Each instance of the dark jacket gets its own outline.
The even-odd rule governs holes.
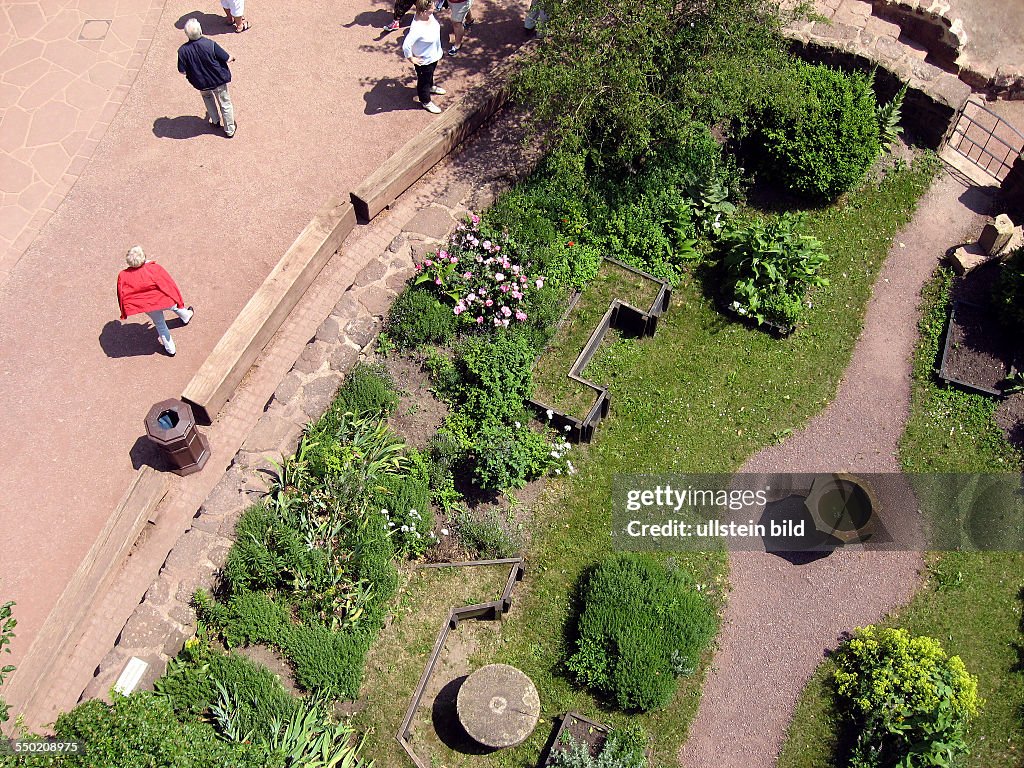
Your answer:
[[[215,42],[205,37],[201,37],[196,40],[187,42],[178,48],[178,71],[184,74],[191,85],[201,91],[210,90],[221,86],[231,81],[231,74],[227,64],[230,55]]]

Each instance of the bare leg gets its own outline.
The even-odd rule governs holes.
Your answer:
[[[226,16],[228,23],[233,25],[235,24],[235,20],[230,10],[224,7],[224,12]]]

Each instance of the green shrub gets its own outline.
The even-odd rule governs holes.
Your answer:
[[[395,548],[386,519],[377,513],[366,517],[359,527],[352,545],[353,556],[358,564],[356,577],[368,586],[371,591],[368,599],[364,602],[362,624],[367,630],[375,632],[382,627],[389,602],[397,590],[398,582],[398,571],[394,561],[396,554]]]
[[[522,410],[524,401],[532,394],[532,369],[534,353],[527,341],[520,336],[505,332],[500,332],[492,338],[472,337],[464,340],[456,350],[455,364],[458,380],[455,393],[458,404],[471,421],[479,424],[489,421],[513,422]]]
[[[467,550],[475,553],[479,559],[492,559],[512,557],[522,548],[521,535],[511,530],[508,522],[502,519],[498,512],[493,509],[481,516],[477,516],[466,510],[456,510],[452,518],[453,533]]]
[[[757,120],[758,155],[764,171],[790,190],[811,199],[833,200],[859,182],[880,151],[878,118],[876,114],[876,103],[869,77],[859,73],[845,73],[836,69],[797,62],[794,67],[791,81],[800,94],[795,107],[778,99],[770,103]]]
[[[607,557],[586,578],[582,588],[582,612],[579,618],[576,652],[567,660],[567,667],[584,684],[609,698],[620,708],[627,711],[656,709],[667,704],[675,692],[678,675],[691,673],[697,667],[700,656],[714,635],[717,623],[713,609],[705,598],[693,588],[687,575],[647,555],[620,554]]]
[[[977,680],[969,674],[959,656],[948,657],[937,640],[929,637],[911,637],[905,629],[867,627],[859,629],[833,654],[836,667],[834,678],[844,714],[855,735],[848,764],[853,768],[952,766],[968,752],[965,736],[970,722],[983,704],[977,693]]]
[[[529,427],[529,418],[524,412],[510,425],[490,420],[479,425],[472,451],[473,467],[472,474],[476,486],[485,491],[504,491],[521,488],[528,482],[543,475],[551,463],[551,446],[545,435]]]
[[[399,398],[398,391],[390,374],[382,364],[361,362],[348,373],[337,393],[327,418],[337,418],[339,413],[350,412],[359,415],[390,416],[398,406]]]
[[[283,754],[268,751],[263,744],[250,745],[226,742],[218,738],[212,725],[195,720],[179,722],[169,701],[150,692],[139,692],[127,697],[115,693],[112,706],[98,700],[90,700],[59,716],[54,729],[58,739],[85,743],[85,755],[19,758],[18,765],[31,766],[57,765],[70,768],[208,768],[277,768],[284,765]]]
[[[241,516],[236,528],[236,540],[229,551],[224,568],[224,578],[231,591],[273,589],[280,585],[284,574],[302,570],[309,557],[309,551],[297,532],[283,521],[277,512],[263,501],[249,507]]]
[[[275,720],[288,720],[299,704],[299,700],[287,692],[278,677],[266,667],[236,652],[224,653],[212,653],[208,659],[209,669],[212,680],[231,692],[235,699],[236,709],[232,714],[232,722],[239,733],[252,733],[254,737],[266,743],[273,737],[273,724]]]
[[[766,221],[756,220],[730,230],[722,238],[727,297],[736,312],[752,317],[760,324],[770,321],[785,326],[793,326],[799,321],[804,310],[804,298],[809,287],[827,285],[827,280],[818,274],[828,259],[818,239],[801,233],[802,221],[800,217],[786,214]]]
[[[282,634],[290,620],[287,608],[277,603],[265,592],[242,591],[233,593],[225,603],[215,603],[201,591],[195,595],[194,602],[200,618],[221,632],[228,647],[264,643],[272,645],[280,645]]]
[[[407,289],[396,299],[390,311],[386,327],[389,336],[399,348],[412,348],[427,344],[448,344],[454,337],[457,319],[451,308],[444,305],[434,296],[426,291],[414,289]]]
[[[553,768],[647,768],[646,750],[648,745],[646,736],[641,727],[636,726],[613,730],[609,733],[597,756],[591,756],[589,746],[585,743],[575,741],[567,732],[561,738],[565,747],[551,751]]]
[[[1010,332],[1024,337],[1024,247],[1014,251],[1000,267],[1000,274],[994,288],[993,299],[994,308]]]
[[[297,684],[307,691],[324,692],[334,697],[352,699],[357,698],[362,678],[365,655],[370,645],[370,635],[360,631],[333,632],[321,626],[292,626],[285,639],[285,650],[293,665]]]
[[[398,474],[384,476],[373,503],[374,509],[384,510],[391,532],[396,552],[400,555],[414,557],[421,555],[432,542],[434,520],[430,505],[430,482],[426,458],[414,451],[409,454],[408,469]]]

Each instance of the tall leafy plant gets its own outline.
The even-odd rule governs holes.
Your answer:
[[[903,131],[900,123],[902,116],[902,105],[908,88],[905,83],[891,100],[883,104],[877,105],[876,112],[879,128],[879,142],[882,149],[887,152],[898,140]]]
[[[0,654],[10,654],[11,650],[9,646],[14,635],[14,629],[18,622],[12,615],[12,611],[15,601],[8,601],[0,606]],[[0,696],[0,722],[5,722],[9,720],[9,714],[10,706]],[[7,676],[15,670],[15,665],[2,665],[0,669],[0,685],[2,685]]]
[[[804,298],[809,287],[828,285],[820,270],[828,259],[820,242],[812,236],[802,233],[802,216],[785,214],[765,220],[755,220],[732,229],[723,237],[724,261],[728,298],[734,311],[752,317],[760,324],[771,323],[792,327],[798,322],[804,310]]]

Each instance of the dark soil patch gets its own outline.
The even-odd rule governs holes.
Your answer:
[[[1024,393],[1018,393],[1009,397],[998,406],[994,414],[994,420],[998,427],[1003,431],[1010,443],[1024,452]]]
[[[426,447],[448,413],[448,407],[433,394],[429,375],[423,368],[424,355],[414,353],[394,354],[380,360],[386,367],[401,391],[399,406],[388,422],[393,431],[402,436],[409,445],[421,450]]]
[[[293,695],[302,696],[303,692],[295,683],[291,666],[287,660],[277,651],[269,647],[260,645],[241,647],[237,649],[238,653],[265,667],[278,676],[286,690]]]
[[[994,314],[988,307],[959,301],[954,306],[948,331],[949,337],[942,363],[942,374],[944,378],[985,391],[1000,391],[1001,384],[1009,374],[1011,354],[1010,342]]]

